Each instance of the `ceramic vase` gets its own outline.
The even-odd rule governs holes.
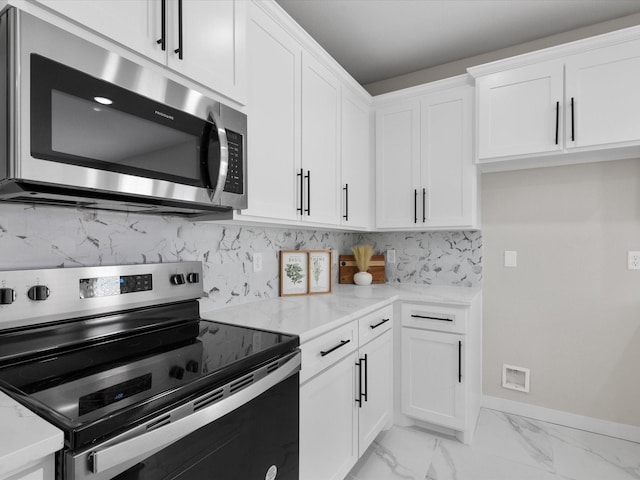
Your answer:
[[[372,282],[372,275],[368,272],[358,272],[354,274],[354,283],[358,285],[370,285]]]

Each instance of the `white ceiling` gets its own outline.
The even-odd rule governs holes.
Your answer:
[[[565,31],[640,12],[640,0],[275,0],[359,82],[363,85],[537,39]]]

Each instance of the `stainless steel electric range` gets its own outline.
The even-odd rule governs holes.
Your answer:
[[[56,455],[56,479],[179,480],[298,479],[299,339],[295,336],[201,320],[198,299],[203,294],[201,262],[183,262],[163,264],[68,268],[0,272],[0,388],[65,432],[65,449]]]

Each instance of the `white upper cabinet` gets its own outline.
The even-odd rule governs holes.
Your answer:
[[[302,158],[304,203],[303,220],[315,223],[339,225],[341,217],[339,144],[340,134],[340,84],[335,76],[311,55],[304,52],[303,57],[302,84]]]
[[[245,93],[245,42],[246,2],[241,0],[218,0],[209,2],[194,0],[37,0],[42,4],[71,19],[115,41],[136,52],[164,65],[192,80],[244,104]]]
[[[613,144],[638,143],[640,136],[640,40],[594,50],[570,57],[566,60],[566,93],[567,111],[570,118],[567,124],[569,130],[566,136],[568,149],[598,146]]]
[[[300,98],[302,47],[279,24],[252,2],[249,7],[247,55],[248,59],[248,159],[248,207],[238,218],[252,216],[264,219],[277,219],[295,222],[298,218],[301,199],[300,185],[296,176],[300,169]]]
[[[167,64],[173,70],[229,97],[244,103],[246,39],[246,2],[242,0],[218,0],[212,1],[190,0],[167,0],[167,30],[168,34],[167,53]]]
[[[437,82],[406,91],[400,98],[397,93],[376,98],[378,104],[376,112],[376,228],[381,229],[416,229],[475,228],[477,220],[477,175],[473,161],[472,136],[472,88],[466,84],[463,76],[452,80]]]
[[[342,201],[342,225],[354,229],[365,229],[371,227],[374,206],[373,193],[373,171],[371,151],[371,143],[372,139],[371,130],[372,126],[370,102],[364,100],[349,89],[343,88],[342,93],[341,143]]]
[[[469,73],[476,78],[477,100],[478,164],[485,171],[490,171],[637,157],[640,138],[640,27],[626,29],[469,69]]]
[[[473,162],[472,139],[472,88],[464,85],[428,95],[421,100],[421,193],[423,203],[419,209],[422,213],[423,224],[430,227],[467,227],[475,225],[476,193],[476,174]]]
[[[167,54],[162,50],[162,2],[157,0],[120,0],[116,3],[112,0],[37,0],[38,2],[79,23],[88,28],[93,30],[158,62],[165,63]]]
[[[399,101],[376,109],[376,228],[404,228],[417,225],[417,192],[420,173],[420,102],[417,98],[407,101]]]
[[[536,154],[561,151],[562,147],[562,132],[561,128],[563,99],[563,66],[561,62],[555,61],[519,68],[477,79],[478,105],[479,113],[478,117],[479,159],[529,154]]]

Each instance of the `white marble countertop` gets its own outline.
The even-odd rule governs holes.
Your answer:
[[[63,432],[45,421],[37,415],[5,394],[0,392],[0,478],[5,478],[6,475],[20,472],[24,468],[63,448]]]
[[[407,301],[417,301],[448,305],[468,306],[481,292],[480,288],[445,286],[434,286],[407,284],[381,284],[367,286],[345,285],[335,285],[332,293],[301,296],[293,296],[273,298],[201,313],[202,318],[211,320],[298,335],[302,343],[347,323],[352,320],[390,304],[398,300]]]

